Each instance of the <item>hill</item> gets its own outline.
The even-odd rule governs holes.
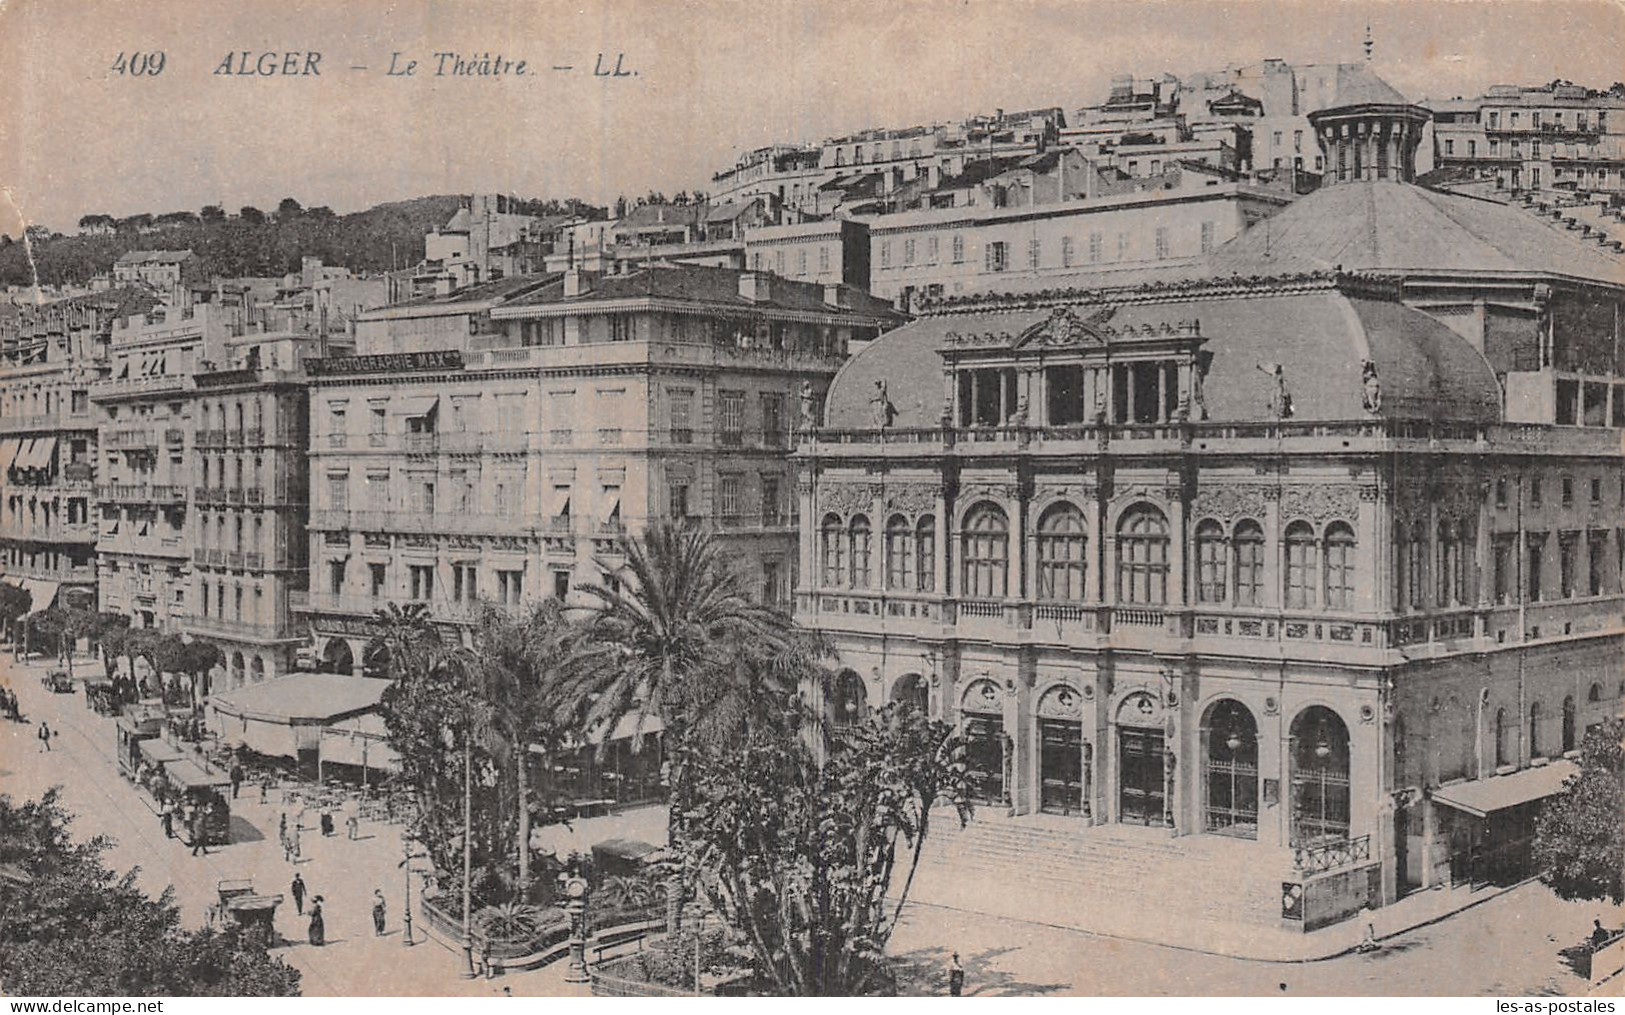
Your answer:
[[[424,255],[423,234],[451,218],[463,198],[456,195],[438,195],[382,204],[343,216],[321,207],[305,209],[289,198],[272,214],[245,207],[238,215],[226,217],[218,208],[205,208],[201,214],[185,212],[132,216],[117,221],[105,216],[85,216],[80,225],[100,223],[113,230],[102,234],[31,236],[40,282],[48,284],[84,284],[94,275],[108,272],[115,258],[132,249],[191,249],[199,256],[206,277],[276,276],[298,269],[301,256],[319,257],[327,264],[347,267],[357,272],[380,272],[417,263]],[[30,285],[33,280],[23,242],[0,240],[0,284]],[[518,207],[535,214],[561,214],[571,211],[599,218],[605,211],[573,200],[565,202],[531,200],[518,202]]]

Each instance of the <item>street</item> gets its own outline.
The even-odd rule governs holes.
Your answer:
[[[257,790],[246,789],[233,806],[233,843],[195,858],[179,839],[166,840],[154,814],[115,770],[113,722],[86,708],[82,693],[52,695],[38,684],[44,661],[20,667],[6,658],[0,672],[22,701],[24,724],[0,723],[0,790],[17,798],[35,797],[59,784],[78,839],[104,834],[114,841],[105,861],[115,870],[137,867],[142,888],[154,895],[171,885],[186,924],[203,924],[220,878],[253,878],[258,892],[284,894],[296,868],[313,895],[324,895],[328,945],[313,949],[289,896],[277,912],[277,929],[290,943],[276,951],[304,973],[305,995],[479,996],[584,994],[582,987],[563,983],[564,963],[489,980],[460,978],[461,954],[429,939],[419,923],[414,948],[403,947],[400,916],[403,891],[400,827],[364,822],[357,842],[307,829],[302,863],[284,863],[276,837],[278,802],[260,805]],[[1244,961],[933,906],[912,905],[892,943],[907,993],[945,993],[944,968],[951,950],[959,951],[967,973],[966,993],[990,995],[1577,995],[1588,989],[1563,952],[1582,941],[1594,915],[1615,926],[1620,913],[1608,906],[1562,903],[1540,884],[1529,884],[1435,925],[1404,934],[1376,953],[1301,964]],[[609,838],[618,821],[647,836],[648,812],[596,820],[588,838]],[[389,904],[388,934],[374,938],[369,917],[372,889],[381,887]],[[37,723],[44,719],[59,733],[49,754],[38,749]]]

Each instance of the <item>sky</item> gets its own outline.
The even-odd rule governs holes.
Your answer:
[[[1436,0],[1432,2],[1062,2],[1058,0],[636,0],[603,3],[497,0],[0,0],[0,231],[17,236],[24,221],[72,232],[81,215],[196,210],[204,204],[272,208],[285,196],[345,213],[385,201],[439,193],[498,192],[609,203],[619,194],[706,189],[711,175],[753,147],[781,141],[812,141],[869,126],[905,126],[995,110],[1058,105],[1069,111],[1101,100],[1113,74],[1187,73],[1279,57],[1292,62],[1358,60],[1367,23],[1375,40],[1374,70],[1413,100],[1477,94],[1493,83],[1544,83],[1558,77],[1602,88],[1625,76],[1625,0]],[[247,52],[254,63],[262,53],[321,53],[316,76],[216,74],[229,55]],[[484,77],[435,76],[438,52],[528,61],[524,74]],[[114,62],[137,52],[165,54],[158,74],[118,73]],[[387,75],[394,54],[419,61],[412,75]],[[595,76],[618,63],[625,76]]]

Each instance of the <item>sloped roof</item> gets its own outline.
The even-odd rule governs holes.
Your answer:
[[[285,723],[324,722],[351,717],[375,709],[391,682],[373,678],[317,673],[296,673],[215,694],[210,697],[211,707],[225,714]]]
[[[774,276],[770,280],[770,299],[754,303],[739,293],[739,278],[746,273],[735,269],[683,264],[648,265],[624,275],[591,275],[591,290],[575,297],[564,297],[562,276],[507,303],[511,307],[557,304],[588,304],[626,299],[653,298],[745,307],[766,306],[779,309],[838,314],[844,310],[825,303],[823,285],[793,281]],[[865,316],[901,317],[892,304],[859,290],[842,287],[849,312]]]
[[[1543,226],[1526,212],[1498,202],[1445,193],[1393,181],[1368,181],[1325,186],[1237,236],[1213,252],[1209,274],[1270,274],[1341,266],[1345,270],[1547,272],[1625,285],[1625,260],[1558,228]]]
[[[1115,306],[1108,325],[1123,330],[1196,320],[1213,359],[1202,389],[1210,421],[1267,421],[1272,380],[1259,365],[1280,363],[1300,421],[1334,421],[1370,418],[1362,403],[1362,364],[1369,359],[1376,367],[1383,398],[1378,416],[1408,419],[1444,419],[1489,422],[1499,420],[1500,390],[1490,365],[1464,339],[1433,318],[1396,302],[1325,288],[1306,292],[1268,291],[1243,299],[1190,298]],[[826,425],[840,430],[872,427],[871,401],[877,381],[884,380],[898,414],[893,425],[902,429],[938,427],[942,410],[942,360],[938,352],[948,332],[1016,334],[1049,318],[1048,309],[1018,309],[927,317],[886,334],[847,361],[832,383],[826,399]]]
[[[491,300],[501,301],[517,293],[521,293],[549,282],[557,282],[563,278],[561,273],[545,274],[517,275],[461,288],[446,294],[433,294],[409,299],[375,309],[385,310],[393,307],[464,303]]]
[[[1376,104],[1388,104],[1409,105],[1409,100],[1375,74],[1365,63],[1337,64],[1335,87],[1329,100],[1323,108],[1328,109],[1349,106]]]

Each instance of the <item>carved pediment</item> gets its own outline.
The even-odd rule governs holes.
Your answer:
[[[1282,518],[1287,521],[1306,518],[1319,524],[1339,519],[1352,523],[1358,518],[1359,488],[1350,484],[1331,484],[1305,487],[1289,487],[1282,490],[1280,506]]]
[[[1200,489],[1193,501],[1191,515],[1196,520],[1209,517],[1230,521],[1246,518],[1262,521],[1266,510],[1266,498],[1262,486],[1223,486]]]
[[[819,486],[817,498],[818,507],[821,513],[834,513],[844,517],[853,513],[871,511],[873,504],[873,496],[870,484],[863,482],[856,483],[828,483]]]
[[[885,502],[887,510],[919,515],[933,512],[941,495],[941,487],[928,484],[911,484],[902,486],[887,486]]]

